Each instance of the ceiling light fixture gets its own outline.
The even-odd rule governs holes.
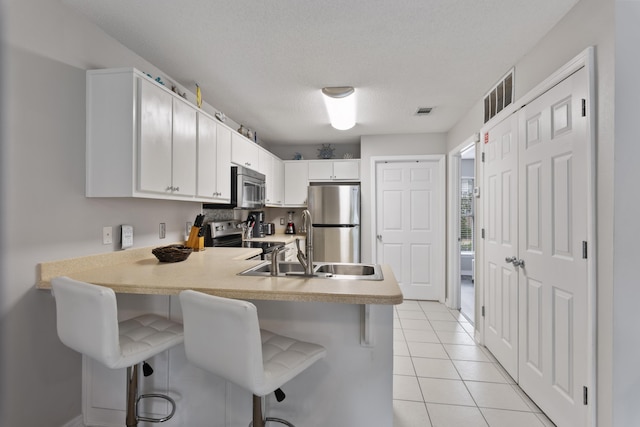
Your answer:
[[[323,96],[331,124],[335,129],[342,130],[346,130],[352,128],[355,124],[355,91],[353,87],[327,87],[322,89]]]

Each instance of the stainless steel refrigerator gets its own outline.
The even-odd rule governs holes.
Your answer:
[[[314,261],[332,262],[348,262],[357,263],[361,261],[360,242],[360,186],[351,184],[323,184],[308,186],[308,206],[311,216],[313,236],[313,255]]]

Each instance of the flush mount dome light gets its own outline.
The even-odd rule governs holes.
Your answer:
[[[353,87],[327,87],[322,89],[323,96],[331,124],[335,129],[342,130],[346,130],[352,128],[355,124],[355,91]]]

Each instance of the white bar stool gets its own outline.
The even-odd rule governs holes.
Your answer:
[[[179,296],[183,314],[186,356],[190,363],[251,391],[253,395],[253,427],[264,427],[267,421],[279,422],[291,427],[296,427],[288,421],[273,417],[262,418],[263,396],[275,391],[279,402],[285,395],[278,389],[327,354],[325,348],[319,345],[296,340],[264,330],[260,330],[256,306],[248,302],[218,297],[190,290],[181,292]]]
[[[112,369],[127,368],[127,404],[126,427],[136,426],[138,421],[163,422],[172,418],[176,408],[175,401],[169,396],[157,393],[138,395],[138,379],[139,365],[146,360],[174,346],[183,342],[183,329],[181,324],[157,315],[149,314],[143,315],[118,323],[116,295],[112,289],[74,280],[66,277],[57,277],[52,280],[52,288],[56,303],[57,330],[60,340],[69,347],[95,360]],[[166,400],[171,404],[171,412],[167,417],[157,418],[138,416],[137,411],[138,402],[145,398],[158,398]]]

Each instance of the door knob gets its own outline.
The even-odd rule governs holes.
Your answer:
[[[507,257],[505,258],[505,262],[510,263],[515,263],[517,261],[517,257],[513,256],[511,257]]]
[[[525,264],[525,261],[521,259],[517,260],[515,260],[513,261],[513,265],[516,267],[520,267],[524,268]]]

